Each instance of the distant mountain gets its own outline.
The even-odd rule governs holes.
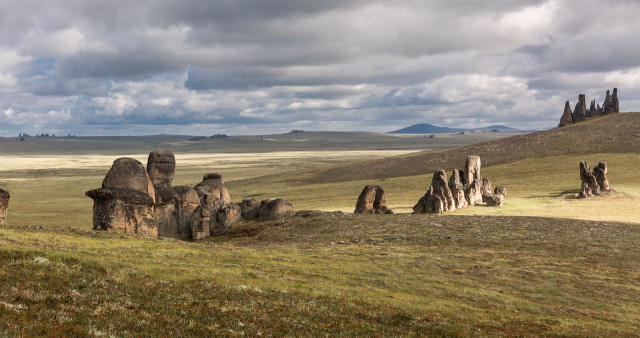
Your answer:
[[[397,130],[389,132],[395,134],[427,134],[448,133],[452,133],[467,132],[476,131],[480,132],[485,131],[514,132],[522,132],[521,130],[501,125],[495,125],[486,127],[469,129],[467,128],[456,128],[442,127],[429,124],[417,124]]]

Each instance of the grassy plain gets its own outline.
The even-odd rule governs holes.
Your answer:
[[[381,184],[388,194],[389,206],[401,214],[380,216],[306,211],[280,221],[238,223],[226,236],[194,242],[90,231],[92,201],[82,193],[99,185],[113,158],[130,154],[146,163],[147,144],[130,143],[129,151],[106,150],[103,154],[76,149],[65,152],[8,151],[3,158],[14,156],[0,172],[0,186],[12,193],[8,226],[0,229],[0,335],[160,335],[164,336],[223,335],[406,335],[471,336],[504,335],[633,336],[640,325],[640,227],[637,206],[640,201],[640,180],[636,173],[640,146],[612,140],[609,147],[584,148],[547,143],[574,138],[597,122],[600,128],[607,129],[606,123],[627,125],[618,134],[640,135],[640,125],[633,124],[640,114],[623,114],[617,120],[603,119],[557,130],[468,145],[462,136],[449,135],[451,143],[432,149],[424,146],[430,139],[412,136],[390,139],[370,134],[343,136],[332,144],[294,140],[307,135],[286,135],[281,153],[251,148],[249,138],[234,151],[177,151],[178,167],[174,185],[195,185],[205,172],[222,172],[233,199],[279,197],[292,201],[297,210],[351,211],[364,184]],[[468,154],[482,154],[484,176],[507,187],[507,198],[503,208],[474,207],[439,216],[403,214],[426,192],[434,167],[459,168]],[[606,159],[611,183],[619,194],[583,201],[570,198],[579,186],[578,163],[582,158],[594,164]],[[154,143],[152,149],[164,147],[165,143]],[[108,148],[95,142],[93,149]]]

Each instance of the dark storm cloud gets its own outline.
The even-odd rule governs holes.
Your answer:
[[[634,42],[640,26],[635,17],[640,10],[638,1],[552,0],[435,1],[403,0],[393,1],[347,0],[312,1],[192,0],[129,0],[95,1],[73,0],[40,1],[34,0],[14,1],[0,0],[0,133],[11,134],[17,131],[96,132],[167,132],[185,133],[214,129],[232,133],[287,131],[290,125],[312,129],[370,129],[382,131],[414,123],[429,123],[471,126],[503,123],[522,128],[554,126],[566,100],[573,100],[579,92],[595,96],[614,86],[620,87],[623,111],[640,108],[640,53],[640,48]]]

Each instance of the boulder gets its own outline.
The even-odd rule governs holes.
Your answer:
[[[210,236],[221,236],[226,234],[230,226],[234,223],[239,222],[242,218],[242,211],[240,206],[236,203],[229,203],[225,202],[218,210],[216,214],[215,221],[212,220],[210,223]]]
[[[558,127],[562,127],[570,124],[573,123],[572,110],[571,112],[570,102],[566,100],[564,111],[561,117]]]
[[[487,198],[486,202],[488,206],[498,206],[498,207],[502,206],[504,198],[506,195],[506,189],[504,186],[500,185],[495,188],[493,194]]]
[[[354,212],[354,213],[369,214],[391,214],[394,212],[386,207],[386,195],[384,191],[381,186],[375,185],[368,185],[364,187],[364,188],[358,198]]]
[[[476,179],[469,184],[465,187],[465,197],[469,206],[473,206],[482,203],[482,185],[481,180]]]
[[[0,189],[0,226],[2,226],[6,225],[6,220],[9,202],[10,196],[9,192],[6,191],[2,189]]]
[[[176,194],[176,215],[177,221],[176,223],[177,227],[172,237],[185,240],[192,238],[192,225],[194,216],[201,206],[200,202],[200,198],[197,192],[192,188],[184,186],[173,187]]]
[[[146,193],[136,190],[128,188],[101,188],[88,191],[86,195],[94,200],[93,213],[93,230],[111,230],[128,233],[132,233],[158,236],[158,227],[155,219],[153,207],[153,199]]]
[[[176,163],[174,154],[168,150],[155,150],[150,153],[148,157],[147,168],[147,172],[154,186],[160,184],[171,186],[171,184],[175,174]]]
[[[132,158],[119,158],[114,161],[112,166],[102,182],[102,188],[127,188],[139,191],[150,196],[155,204],[155,193],[153,185],[142,163]]]
[[[585,120],[587,116],[586,107],[586,103],[585,94],[579,94],[579,99],[575,107],[573,114],[573,122],[576,122]]]
[[[467,157],[465,165],[465,171],[464,184],[471,184],[475,180],[482,180],[480,169],[481,171],[481,161],[479,156],[475,155],[472,155]]]
[[[438,214],[449,211],[455,210],[455,201],[452,193],[447,181],[445,170],[439,170],[434,173],[430,187],[424,196],[413,206],[414,213],[434,213]]]
[[[259,217],[261,221],[273,220],[281,218],[293,212],[293,208],[292,204],[280,198],[274,198],[270,199],[261,201],[259,211]]]
[[[247,199],[243,199],[241,203],[239,204],[241,211],[242,218],[246,220],[253,220],[258,218],[259,216],[260,203],[252,197]]]
[[[198,193],[200,195],[209,194],[215,197],[220,199],[225,202],[231,202],[231,199],[227,189],[223,182],[221,174],[214,173],[204,175],[203,181],[195,186],[194,188]]]
[[[449,189],[450,189],[455,203],[455,207],[459,209],[462,208],[466,208],[468,204],[466,200],[465,195],[464,185],[461,179],[465,176],[462,170],[454,169],[450,178],[448,182]]]

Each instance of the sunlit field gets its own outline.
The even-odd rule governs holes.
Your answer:
[[[640,222],[637,209],[640,201],[640,180],[635,173],[639,157],[635,151],[556,155],[502,162],[487,157],[481,173],[496,185],[508,187],[504,207],[475,206],[441,215],[412,215],[410,210],[431,184],[432,170],[415,175],[415,167],[401,167],[417,156],[447,158],[445,169],[461,168],[459,149],[421,154],[418,149],[325,149],[312,149],[259,152],[176,152],[177,167],[174,185],[195,185],[209,172],[221,172],[233,199],[280,197],[292,202],[298,214],[274,222],[244,221],[233,225],[226,236],[189,241],[92,231],[91,224],[92,201],[83,192],[98,187],[117,154],[62,153],[3,156],[4,165],[0,171],[0,186],[12,193],[7,226],[0,229],[0,318],[0,335],[252,335],[431,335],[435,336],[514,335],[634,335],[640,323]],[[586,200],[574,199],[580,185],[578,161],[608,161],[610,186],[618,193]],[[357,198],[366,184],[380,184],[387,192],[388,206],[397,212],[393,215],[351,215]],[[387,163],[397,164],[386,177],[370,178],[369,168],[386,168]],[[128,152],[130,156],[146,164],[147,152]],[[476,149],[501,147],[493,142]]]

